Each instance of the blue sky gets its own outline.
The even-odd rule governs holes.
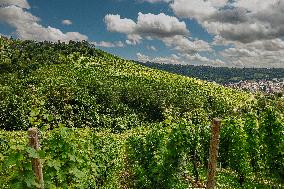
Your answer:
[[[283,40],[284,32],[284,26],[282,14],[284,6],[283,0],[273,0],[269,1],[257,0],[249,1],[241,0],[153,0],[46,0],[0,0],[0,34],[25,39],[57,41],[80,40],[87,40],[104,50],[128,59],[138,60],[143,62],[150,61],[160,63],[185,64],[239,67],[284,67],[284,44]]]

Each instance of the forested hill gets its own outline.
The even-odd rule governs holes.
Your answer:
[[[193,77],[209,81],[214,81],[221,84],[226,84],[230,82],[234,83],[243,80],[261,80],[263,79],[270,80],[274,78],[278,78],[279,79],[284,78],[284,68],[239,68],[217,67],[204,66],[184,65],[163,64],[147,62],[146,63],[136,62],[140,64],[151,68],[155,68],[177,74],[184,75],[189,77]]]

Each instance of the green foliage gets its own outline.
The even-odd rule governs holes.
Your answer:
[[[149,69],[129,61],[124,60],[93,48],[85,42],[69,42],[71,44],[57,43],[10,40],[1,37],[0,64],[2,68],[0,83],[0,128],[9,130],[26,129],[31,126],[32,121],[40,127],[51,122],[45,118],[40,122],[34,121],[30,113],[38,108],[41,115],[35,115],[39,119],[46,115],[52,116],[53,125],[63,123],[70,127],[81,127],[111,128],[118,133],[143,123],[156,122],[161,122],[165,120],[165,114],[171,112],[171,116],[178,118],[191,113],[198,109],[202,109],[207,117],[222,116],[233,113],[233,108],[239,108],[246,105],[238,102],[248,102],[249,94],[237,92],[220,86],[194,79],[183,77]]]
[[[43,161],[43,170],[45,186],[47,188],[105,188],[117,186],[118,172],[121,168],[121,153],[122,147],[121,143],[117,137],[111,134],[103,133],[105,134],[96,133],[89,129],[71,129],[62,126],[51,131],[41,131],[41,149],[38,153],[34,149],[27,146],[27,135],[23,132],[0,132],[1,140],[1,144],[0,148],[1,152],[0,167],[0,188],[33,188],[37,185],[32,168],[31,161],[32,158],[40,157]]]
[[[260,125],[260,132],[263,134],[260,136],[261,144],[263,145],[260,151],[261,151],[262,157],[264,159],[264,163],[265,167],[264,168],[269,170],[271,174],[273,174],[279,177],[283,182],[284,174],[284,168],[283,170],[284,164],[284,128],[283,115],[276,111],[274,107],[268,106],[263,110],[262,115],[261,114],[262,118]]]
[[[208,151],[208,145],[204,140],[208,139],[208,127],[200,126],[195,126],[184,120],[178,123],[167,124],[161,125],[142,135],[135,135],[129,138],[127,142],[127,157],[130,169],[133,174],[134,188],[183,188],[187,186],[187,184],[182,175],[187,175],[188,173],[195,177],[199,178],[199,172],[203,164],[205,166],[204,159],[208,158],[208,153],[203,154],[204,151]]]
[[[32,170],[31,157],[37,156],[36,155],[35,151],[27,147],[27,137],[23,137],[24,133],[22,132],[17,133],[13,132],[0,132],[0,144],[1,142],[0,149],[1,150],[0,157],[0,165],[1,169],[0,174],[0,184],[1,188],[34,188],[37,184],[35,180],[34,174]]]
[[[103,52],[85,42],[55,43],[13,40],[0,37],[0,188],[33,188],[37,186],[32,170],[31,159],[39,156],[43,162],[44,179],[46,188],[185,188],[204,183],[209,155],[210,127],[212,118],[218,117],[223,119],[221,132],[219,161],[223,169],[218,178],[221,184],[220,188],[234,188],[260,186],[265,188],[272,185],[255,182],[254,176],[272,179],[280,186],[283,182],[284,138],[284,100],[277,97],[263,97],[241,92],[208,82],[151,69]],[[41,131],[41,150],[38,152],[28,147],[28,139],[24,131],[30,127],[38,127]]]
[[[277,178],[283,183],[283,173],[284,157],[283,151],[284,137],[283,114],[279,113],[275,108],[268,104],[263,107],[259,106],[261,112],[255,113],[250,112],[241,119],[231,118],[225,120],[223,124],[221,135],[220,154],[220,161],[223,167],[229,167],[238,173],[240,185],[244,183],[246,178],[253,173],[269,175],[269,177]]]
[[[248,153],[249,149],[248,137],[246,132],[245,131],[244,125],[242,120],[230,119],[224,123],[225,127],[222,127],[221,142],[220,148],[221,154],[221,163],[224,163],[224,166],[227,166],[237,172],[239,179],[240,184],[242,185],[246,176],[248,176],[251,172],[249,163],[249,155]]]
[[[214,81],[218,83],[226,84],[230,82],[234,83],[243,80],[259,80],[266,79],[271,80],[275,78],[279,78],[280,79],[284,78],[284,69],[282,68],[239,68],[220,67],[204,66],[187,65],[169,64],[165,64],[153,63],[149,62],[145,63],[137,62],[138,63],[145,66],[162,70],[190,77],[195,77],[204,80],[210,81]]]

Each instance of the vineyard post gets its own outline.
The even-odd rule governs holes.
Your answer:
[[[215,187],[215,179],[217,163],[218,153],[218,149],[220,133],[221,121],[220,119],[214,118],[212,122],[211,131],[212,135],[211,136],[210,146],[209,153],[209,158],[208,167],[207,180],[206,189],[214,189]]]
[[[44,188],[44,183],[42,170],[42,166],[41,162],[39,158],[33,158],[32,160],[32,164],[33,168],[36,178],[37,182],[41,185],[37,188],[42,189]],[[28,131],[29,143],[30,147],[35,149],[36,151],[40,150],[39,138],[38,129],[36,128],[29,128]]]

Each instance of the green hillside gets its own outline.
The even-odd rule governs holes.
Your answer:
[[[222,126],[219,161],[221,166],[217,182],[220,188],[238,188],[242,186],[262,188],[282,186],[284,173],[283,134],[284,129],[283,102],[279,99],[273,99],[242,92],[204,81],[149,68],[117,57],[97,49],[85,42],[56,43],[13,40],[2,37],[0,41],[0,182],[0,188],[34,188],[37,184],[32,172],[30,159],[35,156],[43,158],[44,179],[46,188],[185,188],[205,183],[209,144],[211,119],[218,117],[222,119]],[[40,129],[42,137],[42,149],[38,154],[27,147],[26,129],[36,127]]]
[[[51,115],[55,121],[63,122],[69,126],[81,127],[110,128],[117,127],[116,121],[122,127],[117,130],[131,128],[143,122],[162,122],[168,116],[178,118],[187,116],[194,112],[203,111],[207,117],[222,117],[232,113],[234,108],[240,109],[250,100],[250,95],[229,89],[210,83],[147,68],[119,58],[98,50],[92,49],[85,44],[74,43],[70,48],[64,44],[39,43],[16,41],[6,41],[2,39],[1,64],[1,78],[0,82],[1,88],[1,110],[0,127],[7,129],[25,129],[29,127],[28,120],[31,107],[35,109],[41,107],[45,114]],[[77,51],[76,45],[80,46]]]
[[[245,80],[253,80],[257,81],[262,80],[272,80],[276,78],[280,79],[284,78],[284,68],[237,68],[223,67],[201,66],[190,65],[168,64],[155,63],[147,62],[146,63],[136,62],[142,65],[152,68],[156,68],[162,70],[190,77],[198,78],[203,80],[212,81],[222,84],[234,83]]]

